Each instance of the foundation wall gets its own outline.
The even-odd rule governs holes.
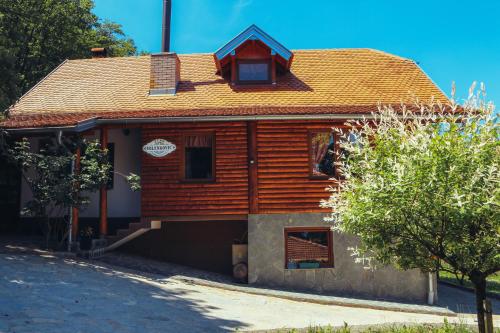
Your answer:
[[[355,263],[351,252],[347,248],[357,246],[355,237],[332,232],[334,268],[306,269],[285,269],[285,250],[284,227],[299,227],[326,226],[330,225],[323,220],[326,215],[321,213],[309,213],[307,214],[259,214],[249,215],[248,226],[249,283],[259,285],[273,287],[282,287],[295,290],[312,291],[328,294],[423,302],[427,301],[428,283],[428,276],[417,270],[399,271],[391,267],[380,268],[374,271],[364,268],[363,264]]]

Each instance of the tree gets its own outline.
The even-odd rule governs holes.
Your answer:
[[[99,189],[106,184],[111,171],[111,167],[107,155],[107,150],[103,150],[98,142],[81,140],[77,137],[61,137],[60,141],[53,139],[40,147],[40,152],[33,152],[27,138],[9,143],[4,138],[3,151],[11,161],[17,164],[23,170],[23,178],[32,193],[32,198],[21,211],[22,215],[41,218],[44,224],[47,248],[51,243],[56,243],[56,248],[60,248],[67,238],[69,231],[68,224],[69,220],[61,220],[61,216],[67,215],[72,207],[83,209],[89,202],[89,195]],[[125,177],[133,190],[140,190],[140,179],[135,173],[127,176],[117,173]],[[77,149],[81,150],[80,167],[77,173],[73,171],[72,165],[75,159]]]
[[[0,70],[2,74],[0,78],[0,112],[4,110],[19,97],[66,59],[87,58],[91,56],[90,47],[108,47],[110,56],[123,56],[134,55],[137,51],[133,40],[125,36],[120,25],[109,21],[102,22],[92,11],[94,4],[92,0],[0,0]]]
[[[484,102],[484,95],[471,93],[468,101],[461,108],[453,102],[447,105],[416,103],[416,112],[404,107],[400,113],[389,107],[381,107],[378,112],[373,114],[374,120],[349,123],[351,127],[349,133],[342,133],[343,137],[339,168],[344,178],[339,185],[331,188],[331,197],[321,205],[332,208],[332,220],[339,231],[356,235],[360,238],[359,253],[381,264],[393,264],[402,270],[417,268],[425,272],[436,272],[441,266],[453,273],[464,274],[475,285],[479,332],[485,331],[483,304],[486,288],[486,277],[500,270],[500,217],[499,213],[500,195],[500,132],[498,118],[493,106]]]

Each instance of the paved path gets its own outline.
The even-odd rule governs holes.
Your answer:
[[[102,263],[95,263],[67,258],[58,258],[46,253],[0,253],[0,332],[37,332],[41,333],[76,332],[218,332],[238,330],[263,330],[287,327],[307,327],[313,325],[341,325],[345,322],[351,325],[365,325],[398,322],[415,322],[442,323],[444,316],[406,313],[306,303],[213,288],[186,283],[175,278],[137,272]],[[461,319],[456,317],[448,320],[453,321]]]

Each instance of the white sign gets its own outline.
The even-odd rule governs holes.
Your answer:
[[[176,150],[176,145],[166,140],[162,139],[156,139],[143,146],[143,151],[146,153],[155,157],[163,157],[171,153]]]

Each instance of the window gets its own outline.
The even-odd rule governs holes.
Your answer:
[[[109,171],[108,180],[106,187],[108,190],[113,189],[114,183],[114,177],[115,157],[115,144],[113,143],[108,143],[107,146],[107,154],[108,160],[111,166]]]
[[[182,179],[189,181],[214,181],[214,164],[215,160],[214,155],[214,135],[211,133],[205,133],[203,134],[191,134],[183,136],[183,158]]]
[[[310,178],[324,179],[335,176],[335,166],[336,156],[335,152],[336,148],[335,137],[334,133],[330,131],[317,131],[315,132],[309,132],[309,142]]]
[[[333,267],[333,259],[332,236],[331,230],[326,227],[310,228],[285,228],[285,248],[286,258],[285,267],[288,269],[307,269]]]
[[[270,81],[270,66],[269,62],[257,61],[243,61],[239,60],[238,63],[238,81],[241,83],[265,83]]]

